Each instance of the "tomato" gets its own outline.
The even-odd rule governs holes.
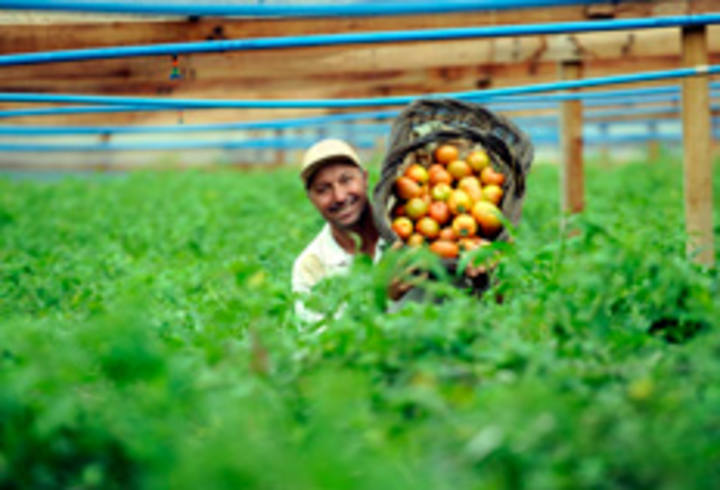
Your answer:
[[[457,237],[455,233],[452,228],[453,227],[447,226],[449,227],[442,228],[439,233],[438,237],[440,240],[449,241],[454,241],[458,238]]]
[[[503,196],[503,191],[501,187],[495,184],[486,185],[482,190],[483,195],[486,200],[498,206]]]
[[[421,191],[420,186],[410,178],[403,176],[397,178],[395,182],[395,186],[397,193],[401,198],[406,199],[410,199],[419,196]]]
[[[456,235],[462,238],[472,237],[476,234],[477,228],[477,224],[475,220],[471,215],[467,214],[461,214],[456,216],[452,223],[452,228]]]
[[[426,242],[424,236],[419,233],[412,233],[409,237],[406,242],[408,246],[413,247],[417,247],[422,245]]]
[[[454,160],[447,165],[447,170],[453,178],[458,180],[464,177],[471,175],[472,170],[468,163],[462,160]]]
[[[486,246],[490,244],[490,242],[480,237],[474,236],[475,237],[462,238],[458,241],[459,245],[462,250],[469,251],[473,250],[481,246]]]
[[[411,199],[406,203],[405,207],[405,211],[408,217],[414,220],[416,220],[426,215],[428,209],[428,205],[422,197],[416,197]]]
[[[435,185],[440,183],[444,183],[449,184],[452,182],[452,177],[446,169],[445,167],[439,164],[432,164],[428,170],[429,181],[430,185]]]
[[[421,198],[429,205],[432,201],[429,185],[422,185],[420,189],[420,193],[419,197]]]
[[[495,171],[492,166],[488,166],[483,169],[480,175],[480,179],[483,185],[490,185],[492,184],[500,186],[504,183],[505,177],[502,173]]]
[[[428,216],[423,217],[416,223],[415,230],[422,235],[430,239],[437,237],[439,233],[439,224],[435,220]]]
[[[472,201],[468,195],[465,191],[458,189],[453,190],[448,198],[447,202],[452,213],[457,214],[464,213],[470,211],[472,205]]]
[[[420,184],[424,184],[428,182],[429,177],[428,172],[422,165],[418,164],[413,164],[406,168],[404,175],[407,177]]]
[[[407,238],[412,234],[413,230],[413,223],[409,218],[405,217],[397,217],[392,223],[391,227],[394,232],[403,240]]]
[[[481,200],[484,198],[482,188],[480,182],[476,177],[472,176],[466,176],[461,179],[458,184],[458,188],[466,192],[473,202]]]
[[[440,256],[444,258],[454,258],[458,256],[459,252],[459,248],[457,243],[451,241],[441,240],[435,240],[430,246],[430,250]]]
[[[446,201],[450,195],[452,191],[452,189],[448,183],[441,182],[435,185],[431,188],[430,194],[432,199],[436,201]]]
[[[458,148],[453,145],[449,144],[442,144],[437,147],[434,153],[434,157],[436,162],[443,164],[447,164],[454,160],[458,159],[459,153]]]
[[[440,201],[433,201],[430,205],[428,209],[428,215],[437,222],[441,225],[447,222],[450,218],[450,211],[449,207],[446,202]]]
[[[502,227],[502,223],[500,220],[501,212],[495,205],[488,201],[480,201],[475,203],[472,209],[472,214],[479,226],[483,236],[490,238],[494,237],[499,232]]]
[[[486,152],[482,149],[478,149],[471,152],[467,155],[466,160],[474,172],[478,173],[482,171],[482,170],[490,164],[490,160]]]
[[[402,216],[406,216],[405,207],[404,205],[399,204],[394,207],[393,212],[393,216],[398,217]]]

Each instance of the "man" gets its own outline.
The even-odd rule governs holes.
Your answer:
[[[377,261],[380,255],[379,245],[381,241],[373,220],[368,194],[368,173],[354,149],[344,141],[337,139],[324,139],[308,149],[303,158],[300,175],[310,200],[326,222],[318,234],[294,261],[292,272],[292,291],[299,293],[309,293],[316,284],[326,277],[347,273],[351,266],[355,255],[365,253]],[[308,321],[318,321],[324,316],[307,309],[299,299],[296,303],[296,312],[301,319]]]

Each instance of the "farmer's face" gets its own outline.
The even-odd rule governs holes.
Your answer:
[[[352,227],[359,222],[368,203],[367,190],[367,172],[352,164],[344,163],[331,163],[324,166],[315,174],[308,188],[308,195],[311,201],[326,221],[338,228],[345,229]]]

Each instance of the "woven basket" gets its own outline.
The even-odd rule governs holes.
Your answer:
[[[374,190],[374,221],[382,237],[391,244],[400,238],[391,230],[391,212],[397,200],[393,190],[395,180],[410,164],[419,163],[427,167],[431,162],[434,149],[441,143],[450,143],[458,147],[462,154],[481,144],[489,156],[493,167],[504,174],[503,195],[499,208],[510,222],[517,224],[520,218],[525,190],[526,177],[533,159],[533,147],[528,138],[521,130],[506,118],[492,112],[477,104],[451,99],[417,99],[402,111],[393,122],[387,153],[383,161],[380,180]],[[508,240],[508,232],[504,230],[493,240]],[[457,260],[444,261],[448,267],[453,270]]]

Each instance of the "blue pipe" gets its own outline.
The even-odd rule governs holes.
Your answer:
[[[527,109],[551,109],[556,107],[555,101],[575,100],[582,99],[587,106],[599,106],[619,104],[631,104],[653,102],[669,102],[680,101],[678,86],[666,86],[637,89],[604,91],[600,92],[585,92],[554,94],[546,94],[538,96],[516,96],[498,97],[488,103],[494,110],[501,111],[517,110],[516,104],[539,104]],[[51,107],[28,109],[16,109],[0,110],[0,118],[91,113],[109,113],[139,111],[157,111],[170,110],[165,107],[156,107],[141,105],[129,106],[97,106],[93,107],[83,106]],[[348,114],[327,115],[320,118],[336,118],[340,120],[352,120],[366,118],[391,118],[398,114],[398,110]],[[316,121],[312,118],[303,118],[302,123],[326,122],[333,119],[323,119]],[[720,89],[720,82],[710,82],[710,89]],[[633,98],[630,102],[621,98]],[[192,109],[184,106],[179,109]],[[600,99],[595,101],[585,99]],[[621,100],[612,100],[614,97]],[[636,97],[642,97],[641,101]]]
[[[0,152],[24,153],[33,152],[43,153],[54,152],[89,152],[112,151],[161,151],[184,150],[201,150],[213,148],[225,150],[252,149],[270,149],[280,150],[303,149],[311,145],[316,140],[308,139],[284,140],[280,139],[264,139],[262,140],[229,141],[167,142],[120,144],[113,143],[103,144],[30,144],[0,143]],[[600,136],[588,136],[583,138],[583,143],[589,145],[606,144],[604,145],[635,144],[653,141],[682,142],[682,134],[676,133],[648,133],[641,135]],[[531,139],[535,145],[548,144],[556,145],[559,140],[558,134],[532,134]],[[374,142],[369,140],[357,140],[352,143],[356,148],[371,149],[375,147]],[[714,139],[720,139],[720,132],[716,131],[712,133]]]
[[[449,0],[443,2],[431,1],[414,1],[391,3],[324,5],[320,4],[268,5],[254,5],[202,4],[186,2],[168,3],[155,2],[141,3],[125,3],[106,1],[50,0],[2,0],[2,9],[69,11],[108,13],[120,13],[192,16],[293,17],[346,16],[374,16],[442,13],[548,7],[611,3],[616,4],[618,0]]]
[[[271,139],[238,140],[222,141],[182,141],[139,143],[104,143],[82,144],[36,144],[0,143],[0,152],[83,152],[106,151],[159,151],[182,150],[218,149],[227,150],[254,149],[305,149],[317,140],[308,138],[298,139],[271,138]],[[370,140],[357,140],[352,143],[357,148],[367,149],[374,147],[374,142]]]
[[[0,93],[0,102],[47,102],[116,105],[150,105],[156,107],[162,106],[168,108],[201,108],[288,109],[374,107],[381,106],[405,105],[420,97],[437,98],[453,98],[485,102],[504,96],[538,93],[550,91],[579,89],[614,84],[644,82],[701,75],[720,74],[720,65],[704,66],[682,68],[670,70],[617,75],[578,80],[568,80],[516,87],[510,87],[463,92],[443,93],[421,95],[347,99],[274,100],[252,100],[164,99],[137,97],[63,94],[15,93]]]
[[[0,136],[24,136],[28,137],[41,136],[92,135],[110,134],[114,135],[129,134],[181,133],[236,130],[273,130],[307,128],[317,125],[326,125],[353,120],[340,119],[335,115],[269,121],[196,124],[145,126],[38,126],[0,125]],[[649,116],[667,113],[676,114],[680,112],[679,108],[668,107],[664,108],[625,109],[610,111],[585,111],[585,124],[638,124],[644,122],[658,121],[655,119],[638,119],[626,121],[595,121],[591,119],[633,116]],[[520,116],[511,119],[518,125],[523,126],[554,124],[558,119],[557,115],[546,115],[542,116]],[[379,132],[387,132],[391,127],[386,123],[354,123],[350,128],[358,133]],[[711,110],[720,112],[720,105],[712,105]],[[354,113],[340,116],[356,116]]]
[[[55,136],[78,135],[110,135],[176,133],[203,132],[237,130],[275,130],[299,128],[308,128],[310,125],[294,119],[290,124],[284,121],[254,122],[240,122],[190,125],[134,126],[30,126],[0,125],[0,136]],[[389,123],[354,123],[348,128],[340,126],[324,126],[331,128],[342,129],[350,129],[361,132],[389,131]],[[337,121],[326,121],[331,124]]]
[[[338,45],[427,41],[571,33],[688,26],[715,24],[720,23],[720,14],[700,14],[652,18],[648,18],[570,22],[549,24],[470,27],[402,31],[326,34],[248,39],[220,40],[164,44],[67,50],[47,52],[14,54],[0,56],[0,66],[26,65],[30,64],[147,56],[167,56],[197,53],[214,53],[231,51],[276,49]]]

